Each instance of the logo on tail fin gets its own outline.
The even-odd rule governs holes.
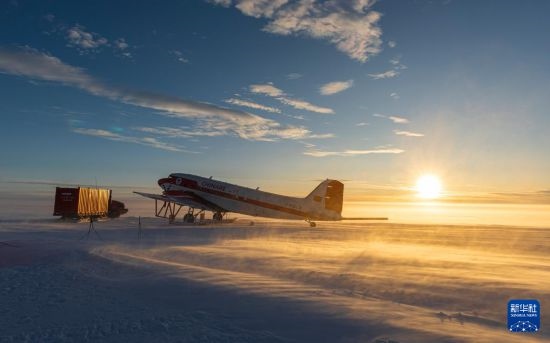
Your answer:
[[[313,202],[313,204],[322,209],[335,212],[339,214],[341,213],[343,204],[343,196],[344,186],[341,182],[334,180],[329,180],[327,179],[317,186],[306,198],[308,200]]]

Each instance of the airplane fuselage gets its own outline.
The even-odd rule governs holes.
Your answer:
[[[303,198],[285,196],[262,191],[198,176],[189,174],[174,173],[167,178],[160,179],[158,182],[167,196],[195,196],[199,199],[219,208],[221,212],[234,212],[252,216],[286,219],[331,220],[342,220],[339,212],[325,210],[313,201]],[[320,197],[316,197],[314,201],[321,202]]]

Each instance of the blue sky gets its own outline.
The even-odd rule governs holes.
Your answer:
[[[155,187],[155,180],[172,172],[187,172],[293,194],[305,194],[318,180],[326,177],[349,180],[348,192],[359,197],[373,190],[406,190],[425,172],[439,174],[450,193],[498,192],[539,194],[550,189],[549,87],[550,25],[546,17],[550,3],[543,1],[514,2],[510,1],[229,1],[134,2],[4,1],[0,7],[0,144],[1,187],[11,191],[27,180],[66,183]]]

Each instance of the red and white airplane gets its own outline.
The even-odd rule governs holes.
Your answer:
[[[184,217],[184,221],[191,223],[195,221],[197,216],[205,211],[214,212],[213,221],[221,221],[226,213],[233,212],[253,216],[284,219],[306,220],[312,227],[316,226],[315,221],[366,220],[384,220],[388,218],[342,218],[343,195],[344,185],[340,181],[328,179],[322,182],[305,198],[293,197],[275,194],[232,184],[189,174],[175,173],[166,178],[158,179],[159,186],[164,190],[162,194],[154,194],[138,192],[134,193],[150,198],[155,199],[155,216],[169,218],[172,222],[183,206],[188,208],[188,212]],[[159,209],[157,201],[162,201],[163,205]]]

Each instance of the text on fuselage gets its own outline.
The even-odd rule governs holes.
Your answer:
[[[225,186],[223,185],[208,181],[204,181],[202,182],[201,183],[201,187],[211,189],[222,191],[225,191]]]

